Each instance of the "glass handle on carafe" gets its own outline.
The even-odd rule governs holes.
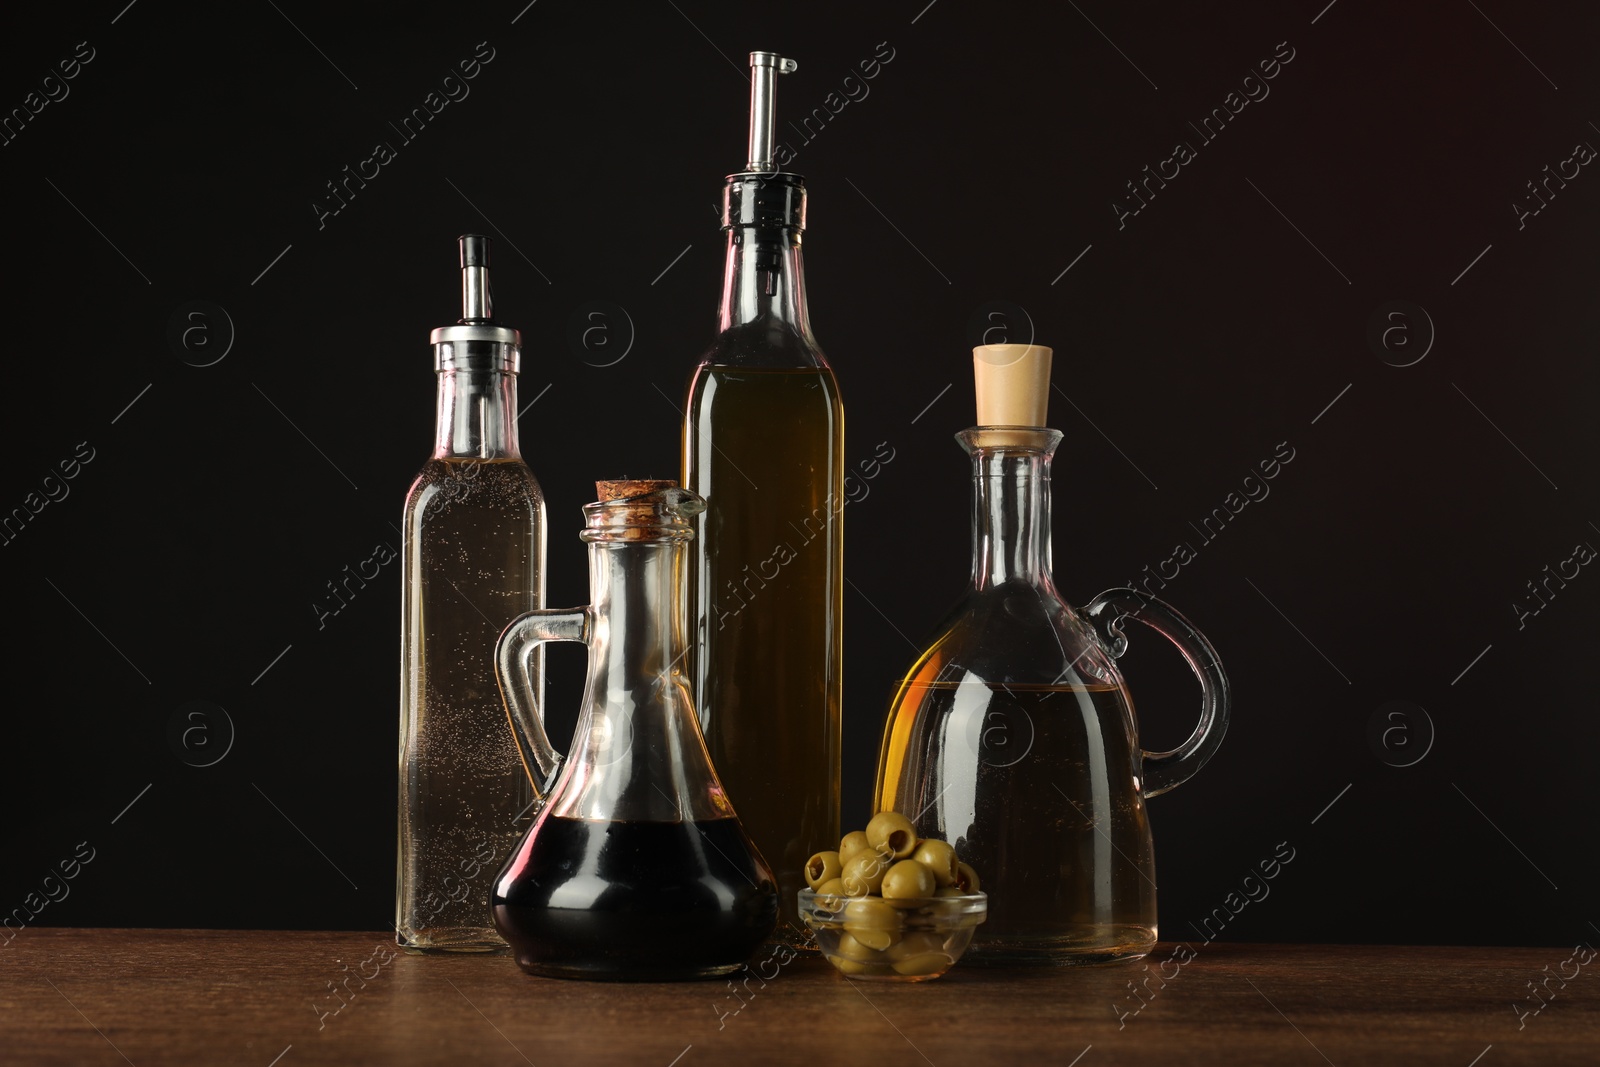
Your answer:
[[[1104,591],[1082,610],[1097,629],[1112,655],[1119,658],[1127,649],[1127,638],[1120,626],[1124,619],[1132,618],[1152,628],[1174,644],[1199,680],[1201,691],[1201,715],[1191,736],[1175,750],[1157,753],[1142,751],[1144,795],[1148,797],[1162,794],[1189,779],[1209,760],[1221,743],[1227,727],[1231,702],[1229,682],[1209,640],[1174,608],[1160,600],[1129,588],[1115,588]]]
[[[537,610],[525,613],[509,624],[498,639],[495,651],[496,676],[511,727],[536,797],[541,802],[552,785],[564,757],[552,746],[542,721],[542,711],[534,695],[532,661],[541,644],[551,641],[589,642],[591,614],[587,608]]]

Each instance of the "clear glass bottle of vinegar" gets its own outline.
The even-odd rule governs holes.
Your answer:
[[[807,939],[796,909],[806,858],[838,843],[840,777],[843,451],[843,408],[834,374],[812,334],[804,289],[801,243],[805,220],[805,187],[801,176],[777,171],[772,162],[772,81],[775,73],[794,69],[793,61],[760,51],[752,54],[751,152],[746,170],[726,178],[723,223],[728,245],[718,335],[689,383],[684,436],[684,486],[708,500],[697,524],[692,584],[696,643],[695,696],[712,760],[745,827],[771,866],[779,884],[780,939],[797,946]]]
[[[520,333],[493,322],[488,282],[489,238],[469,234],[460,239],[464,313],[460,323],[432,331],[438,382],[437,427],[433,453],[409,490],[404,513],[398,856],[396,911],[397,943],[413,951],[498,952],[507,948],[492,924],[489,897],[492,881],[521,833],[517,821],[533,798],[495,680],[494,649],[501,631],[518,615],[543,606],[546,532],[542,491],[520,456],[516,423]],[[534,686],[540,683],[539,662],[534,662]]]

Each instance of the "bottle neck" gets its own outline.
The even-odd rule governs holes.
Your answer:
[[[805,294],[800,228],[773,224],[733,225],[728,228],[724,284],[719,315],[720,332],[758,325],[773,331],[795,335],[814,346]]]
[[[687,660],[686,541],[590,544],[589,677],[566,776],[558,786],[552,814],[575,818],[647,822],[704,821],[729,817],[733,813],[706,751],[690,691]]]
[[[687,684],[686,542],[591,543],[590,548],[591,601],[596,629],[593,647],[598,657],[593,667],[601,672],[590,679],[598,694],[608,691],[630,693],[636,702],[659,692],[662,683],[675,679]]]
[[[980,591],[1008,582],[1019,581],[1034,584],[1052,584],[1050,453],[1032,449],[985,448],[973,450],[973,588]]]
[[[433,459],[466,458],[487,460],[520,458],[517,424],[517,375],[506,369],[471,369],[459,367],[439,371],[436,430]]]

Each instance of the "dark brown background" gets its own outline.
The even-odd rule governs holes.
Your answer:
[[[582,601],[579,511],[595,478],[676,473],[676,402],[713,327],[722,258],[714,213],[722,175],[743,163],[747,51],[771,48],[800,61],[781,81],[780,124],[820,106],[883,41],[894,57],[798,154],[812,192],[806,241],[815,328],[839,373],[852,462],[888,441],[897,457],[847,510],[846,821],[866,817],[878,731],[893,681],[959,588],[967,566],[966,461],[950,439],[972,421],[968,345],[987,325],[1055,347],[1056,578],[1076,602],[1127,581],[1186,539],[1200,548],[1165,592],[1221,650],[1237,694],[1231,732],[1216,759],[1188,786],[1153,803],[1164,935],[1185,938],[1258,861],[1289,841],[1297,859],[1226,927],[1225,938],[1563,945],[1594,936],[1596,872],[1591,674],[1600,579],[1584,570],[1520,630],[1511,602],[1582,542],[1597,544],[1593,238],[1600,200],[1589,166],[1520,229],[1512,203],[1580,142],[1600,145],[1591,5],[1305,3],[443,5],[419,14],[279,2],[220,10],[207,4],[55,5],[0,33],[0,109],[15,108],[81,40],[96,55],[1,153],[12,441],[0,509],[16,508],[85,440],[95,451],[70,484],[1,551],[9,684],[0,911],[17,907],[86,840],[96,853],[40,924],[381,928],[392,915],[398,575],[393,566],[319,631],[312,602],[385,541],[428,448],[434,401],[427,331],[456,315],[455,235],[495,235],[500,316],[525,332],[523,448],[551,503],[550,603]],[[496,57],[321,230],[312,203],[460,61],[486,40]],[[1188,731],[1193,685],[1170,652],[1138,632],[1126,663],[1152,749],[1174,745]],[[1285,41],[1295,56],[1212,144],[1189,128]],[[1296,457],[1211,545],[1196,524],[1283,441]],[[1111,203],[1178,140],[1198,157],[1120,230]],[[170,722],[237,734],[220,762],[169,735]],[[169,325],[200,299],[213,348],[169,343]],[[582,659],[561,652],[551,699],[572,714]],[[1410,302],[1389,349],[1369,343],[1369,324],[1394,301]],[[603,301],[613,347],[574,342],[583,315]]]

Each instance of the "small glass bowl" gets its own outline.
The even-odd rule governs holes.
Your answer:
[[[815,934],[817,947],[839,972],[850,978],[901,981],[925,981],[941,976],[951,968],[969,946],[976,926],[986,920],[987,895],[983,893],[900,900],[820,894],[805,888],[798,895],[800,917]]]

